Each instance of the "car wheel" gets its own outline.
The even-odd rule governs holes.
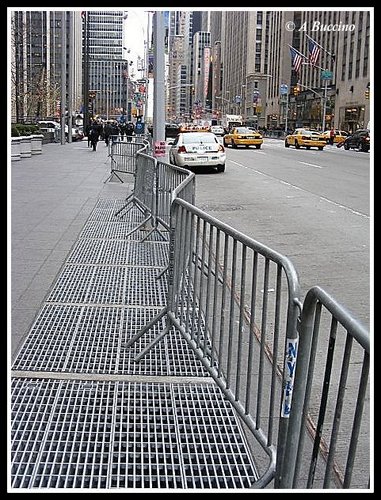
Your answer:
[[[366,145],[365,146],[362,142],[360,145],[360,148],[359,148],[361,152],[368,152],[369,150]]]
[[[290,147],[290,145],[286,140],[285,142],[285,147],[288,148]]]
[[[323,150],[323,146],[318,146],[318,149],[322,151]]]
[[[344,148],[345,150],[349,150],[350,148],[349,149],[349,144],[345,142],[344,144]]]
[[[233,148],[237,148],[237,146],[233,140],[231,142]]]
[[[300,146],[298,142],[299,141],[295,141],[295,148],[298,149],[300,148]]]
[[[306,149],[309,150],[310,148],[310,146],[306,146]],[[319,149],[320,149],[320,148],[319,147]]]
[[[256,149],[260,149],[261,147],[260,143],[259,145],[256,145]]]
[[[220,173],[224,172],[225,170],[225,164],[221,165],[218,165],[217,168],[217,172]]]
[[[226,148],[228,145],[226,141],[224,137],[223,140],[223,144]]]

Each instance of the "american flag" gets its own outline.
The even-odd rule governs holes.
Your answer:
[[[303,59],[304,56],[294,48],[291,45],[290,47],[291,58],[292,64],[292,69],[296,70],[295,71],[295,72],[299,72]]]
[[[320,52],[320,46],[313,39],[309,38],[308,37],[308,42],[309,58],[310,62],[312,65],[316,65]]]

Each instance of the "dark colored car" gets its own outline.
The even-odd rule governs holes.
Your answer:
[[[165,125],[165,139],[170,138],[176,138],[178,134],[180,131],[179,124],[167,123]],[[153,128],[152,126],[148,126],[148,131],[153,137]]]
[[[369,152],[370,148],[370,129],[359,129],[347,137],[344,141],[342,145],[346,150],[353,149],[358,149],[364,152]]]

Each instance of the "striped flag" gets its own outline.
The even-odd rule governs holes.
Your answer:
[[[316,65],[320,52],[320,45],[317,44],[314,40],[309,37],[308,38],[308,42],[309,58],[310,62],[312,65]]]
[[[298,51],[294,48],[295,47],[290,46],[291,59],[292,65],[292,69],[296,70],[295,71],[295,72],[299,72],[301,65],[303,61],[304,56]]]

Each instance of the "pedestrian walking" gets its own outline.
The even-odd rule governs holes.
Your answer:
[[[89,134],[91,146],[93,151],[96,151],[101,131],[101,125],[95,121],[90,128]]]
[[[132,137],[134,132],[134,126],[132,122],[128,122],[125,127],[125,133],[127,138],[127,142],[131,142],[132,141]]]

